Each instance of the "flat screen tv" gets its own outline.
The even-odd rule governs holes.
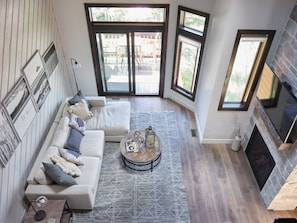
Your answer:
[[[285,143],[294,143],[297,139],[297,126],[296,122],[297,108],[297,101],[291,92],[289,84],[282,83],[278,78],[273,72],[267,64],[265,64],[260,80],[259,85],[257,92],[257,97],[274,127],[281,139]]]

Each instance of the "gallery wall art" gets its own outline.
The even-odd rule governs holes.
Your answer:
[[[12,121],[14,122],[29,99],[30,95],[30,93],[28,85],[26,80],[24,76],[21,76],[21,77],[6,96],[3,102],[4,105]]]
[[[23,72],[27,78],[30,88],[33,85],[37,78],[41,73],[44,68],[44,63],[39,51],[37,49],[30,59],[24,67],[23,70]]]
[[[20,141],[20,140],[16,133],[8,116],[8,115],[3,106],[0,105],[0,162],[3,167],[5,167],[11,157],[12,156]]]
[[[33,86],[32,91],[34,100],[39,110],[41,107],[46,99],[51,90],[51,89],[47,76],[45,69],[44,71],[40,77],[38,79],[35,85]]]
[[[43,55],[44,63],[45,61],[45,66],[47,70],[47,73],[49,77],[51,76],[55,68],[59,62],[59,61],[55,47],[54,43],[52,42],[48,48]]]
[[[37,49],[32,56],[22,69],[23,74],[8,93],[0,104],[0,164],[5,167],[15,150],[17,146],[21,141],[29,128],[37,113],[44,103],[51,90],[50,84],[48,78],[47,70],[45,67],[43,59]],[[50,59],[53,52],[50,47],[49,51],[52,54],[47,55],[47,59],[52,61],[55,59]]]
[[[31,124],[37,112],[35,107],[34,104],[31,99],[30,99],[25,106],[13,124],[13,125],[21,140],[25,134],[27,130]]]

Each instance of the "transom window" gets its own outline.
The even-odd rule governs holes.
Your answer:
[[[172,89],[178,92],[191,100],[195,100],[195,94],[197,86],[200,67],[206,34],[209,14],[201,12],[180,6],[179,5],[178,14],[178,18],[177,31],[175,53],[174,73],[172,81]]]
[[[274,36],[275,31],[271,30],[239,30],[237,34],[226,77],[219,105],[219,110],[247,110],[251,100],[266,59],[268,53]]]
[[[164,8],[159,8],[137,7],[98,7],[94,6],[89,8],[90,12],[90,20],[93,22],[164,22],[166,16]]]

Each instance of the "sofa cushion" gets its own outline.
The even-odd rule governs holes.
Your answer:
[[[71,114],[70,123],[68,124],[72,127],[73,127],[82,132],[84,132],[86,128],[86,122],[76,115],[75,114]]]
[[[83,133],[72,127],[71,127],[69,136],[65,145],[64,144],[64,148],[75,151],[76,152],[80,154],[80,147],[82,139],[84,135]]]
[[[43,162],[48,163],[52,163],[51,159],[49,158],[55,155],[59,155],[59,153],[58,148],[51,146],[50,147],[49,146],[45,152],[44,152],[42,160],[39,164],[39,168],[35,171],[34,178],[35,181],[39,184],[49,184],[53,183],[53,181],[49,176],[45,174],[44,167],[42,163]]]
[[[74,177],[80,176],[81,174],[81,172],[79,168],[73,163],[68,161],[62,157],[55,155],[51,157],[51,161],[62,169],[62,171]]]
[[[80,177],[75,178],[75,179],[79,186],[80,185],[89,185],[92,187],[93,193],[96,193],[96,190],[95,190],[97,186],[100,174],[101,167],[101,163],[102,163],[101,159],[97,157],[93,157],[81,156],[82,160],[84,161],[85,165],[79,167],[82,173]]]
[[[81,155],[85,156],[89,156],[100,157],[102,160],[103,154],[105,141],[104,139],[105,133],[101,130],[87,130],[85,133],[85,135],[82,140],[80,149],[81,153]]]
[[[67,141],[69,134],[70,130],[69,125],[69,121],[70,121],[68,117],[66,116],[61,118],[56,130],[53,135],[51,143],[52,146],[59,148],[64,146]]]
[[[53,182],[53,180],[45,173],[44,168],[44,167],[40,168],[36,171],[34,178],[36,182],[37,180],[38,184],[45,185],[52,184]]]
[[[70,114],[74,114],[80,117],[81,119],[86,120],[90,119],[93,115],[93,114],[89,109],[88,107],[85,99],[81,99],[78,103],[75,104],[70,106],[68,110],[68,111]]]
[[[112,136],[122,135],[123,136],[127,134],[129,132],[130,128],[130,102],[126,101],[119,101],[115,102],[110,102],[106,103],[106,105],[102,107],[93,107],[92,109],[93,117],[94,118],[87,120],[87,129],[99,129],[104,131],[105,135]]]
[[[62,148],[59,148],[60,155],[65,159],[68,161],[73,163],[77,165],[84,165],[84,163],[80,157],[80,154],[74,151]]]
[[[60,185],[67,186],[76,185],[77,183],[72,176],[68,175],[69,174],[64,173],[60,167],[54,164],[46,163],[43,162],[44,167],[45,171],[46,174],[56,183]]]

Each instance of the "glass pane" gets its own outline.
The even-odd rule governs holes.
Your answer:
[[[158,32],[136,32],[134,37],[135,45],[135,90],[138,95],[144,94],[157,95],[159,94],[160,72],[161,50],[162,37],[162,33]]]
[[[200,44],[199,47],[183,42],[180,42],[180,58],[179,63],[178,76],[177,85],[182,88],[192,93],[193,93],[193,89],[196,75],[196,71],[197,61],[199,57],[200,49]]]
[[[184,26],[198,31],[203,33],[205,24],[206,18],[202,16],[188,12],[185,12],[184,21]]]
[[[91,20],[93,21],[104,22],[164,22],[165,20],[165,9],[163,8],[155,8],[135,7],[131,8],[117,7],[91,7],[90,10],[91,16]]]
[[[277,91],[278,87],[278,81],[273,72],[268,66],[269,65],[265,64],[264,67],[259,83],[259,85],[257,93],[257,97],[261,100],[272,100],[276,98]]]
[[[113,33],[113,34],[104,33],[104,34],[97,34],[97,42],[99,39],[99,35],[102,42],[102,50],[103,48],[102,56],[105,64],[101,64],[102,68],[104,71],[103,77],[102,77],[105,83],[105,87],[107,92],[129,92],[129,77],[128,60],[127,35],[118,33],[118,34]],[[100,45],[98,41],[98,47]]]
[[[232,71],[227,90],[224,101],[227,102],[239,103],[243,102],[243,98],[245,91],[252,69],[252,67],[256,58],[261,41],[250,41],[246,38],[240,41],[237,51],[236,57],[234,62]]]

